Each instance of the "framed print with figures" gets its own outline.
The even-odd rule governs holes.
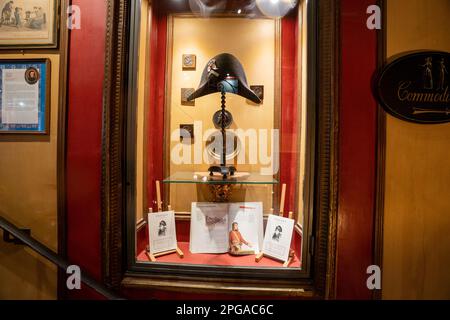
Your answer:
[[[53,48],[57,47],[57,11],[59,0],[0,0],[0,49],[29,48]]]

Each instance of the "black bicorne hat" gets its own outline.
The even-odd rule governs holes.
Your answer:
[[[227,92],[232,92],[248,99],[255,103],[260,104],[261,102],[260,98],[249,88],[244,70],[242,65],[236,57],[228,53],[223,53],[216,56],[210,60],[203,71],[199,88],[186,99],[190,101],[195,99],[212,93],[221,92],[222,90],[223,81],[227,81],[231,79],[237,80],[237,87],[234,91],[224,90]]]

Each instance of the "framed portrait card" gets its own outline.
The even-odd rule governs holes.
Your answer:
[[[53,48],[57,47],[57,11],[59,0],[0,0],[0,49],[31,48]]]
[[[148,215],[149,241],[150,253],[153,254],[173,250],[177,248],[176,228],[175,221],[175,215],[174,211],[168,211],[164,212],[150,213]]]
[[[49,116],[50,112],[49,108],[50,78],[50,61],[47,59],[29,59],[25,60],[0,60],[0,134],[37,134],[44,135],[49,134]]]
[[[282,261],[284,262],[288,260],[294,227],[294,220],[274,215],[269,215],[266,227],[262,251],[266,255]]]

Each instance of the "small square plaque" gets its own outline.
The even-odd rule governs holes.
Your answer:
[[[190,106],[195,106],[195,100],[189,101],[186,99],[196,90],[193,88],[181,88],[181,105]]]
[[[194,139],[194,125],[192,124],[180,124],[180,142],[189,141],[192,143],[193,143]]]
[[[182,59],[182,64],[183,70],[196,70],[196,55],[192,54],[183,54]]]
[[[264,86],[262,85],[254,85],[250,86],[250,88],[260,99],[262,102],[264,99]]]

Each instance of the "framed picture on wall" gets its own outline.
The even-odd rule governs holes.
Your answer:
[[[0,49],[35,48],[53,48],[57,47],[57,28],[58,4],[59,0],[0,0]]]
[[[0,60],[0,134],[35,134],[44,135],[49,134],[49,122],[50,106],[49,102],[50,92],[50,60],[46,59],[28,59],[24,60]]]

